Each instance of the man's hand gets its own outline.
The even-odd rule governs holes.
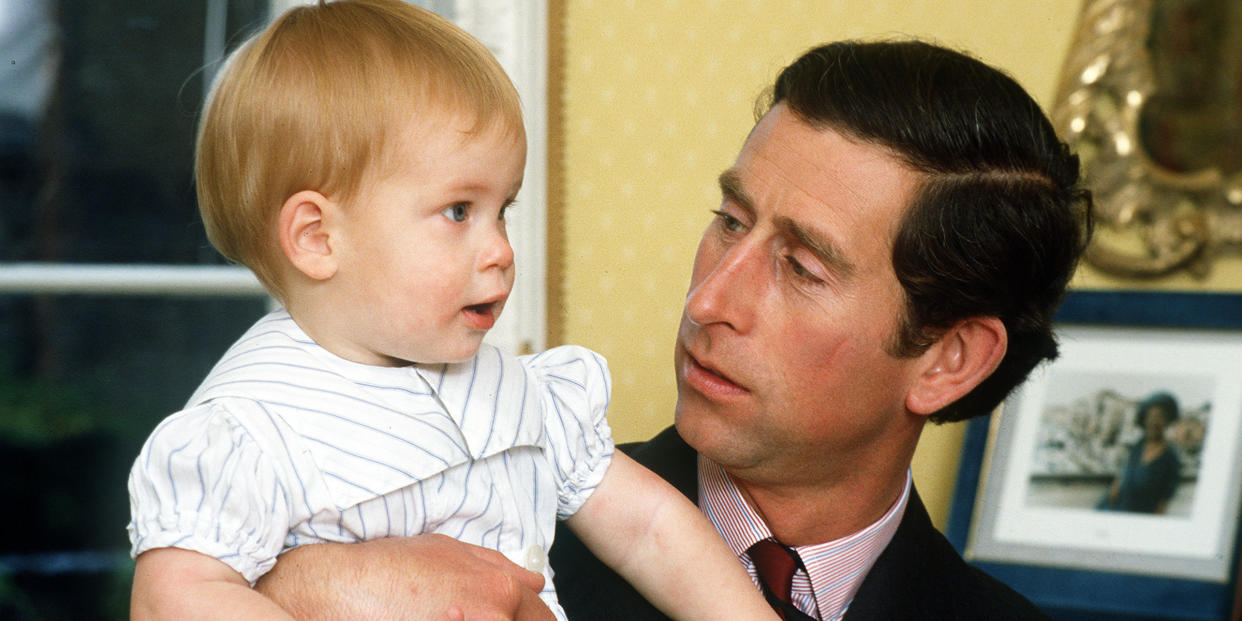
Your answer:
[[[412,619],[439,619],[447,621],[551,621],[555,617],[538,596],[545,582],[542,575],[520,568],[498,552],[439,535],[423,535],[406,538],[388,538],[353,544],[319,544],[303,546],[281,555],[274,569],[260,580],[255,588],[301,621],[322,621],[346,619],[401,620]]]

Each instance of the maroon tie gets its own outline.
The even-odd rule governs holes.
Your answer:
[[[749,554],[755,565],[758,576],[765,586],[769,594],[778,600],[780,605],[774,602],[773,606],[783,619],[787,619],[786,611],[792,608],[791,595],[792,578],[798,564],[796,552],[769,538],[755,543],[749,550]]]

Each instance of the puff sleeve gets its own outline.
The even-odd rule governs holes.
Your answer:
[[[132,517],[128,529],[133,557],[153,548],[174,547],[196,551],[220,559],[252,582],[271,569],[288,533],[291,515],[287,493],[279,475],[280,465],[264,452],[249,431],[218,401],[184,410],[165,419],[149,437],[131,469],[128,484]]]
[[[522,357],[523,364],[535,375],[539,386],[545,422],[547,450],[554,468],[558,494],[557,519],[566,519],[576,512],[599,484],[610,463],[615,446],[606,417],[611,391],[611,379],[606,361],[601,355],[579,346],[561,346],[538,354]]]

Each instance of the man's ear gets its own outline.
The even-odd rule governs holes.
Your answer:
[[[930,415],[967,394],[994,372],[1000,363],[1007,349],[1007,332],[999,317],[977,317],[962,320],[951,328],[920,357],[923,362],[919,375],[907,395],[906,408],[915,414]]]
[[[281,207],[278,223],[280,245],[285,256],[294,267],[313,280],[326,280],[336,274],[337,264],[333,251],[330,222],[336,211],[336,205],[320,193],[308,189],[291,195]]]

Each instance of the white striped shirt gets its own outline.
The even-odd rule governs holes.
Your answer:
[[[253,582],[273,566],[279,553],[300,545],[319,542],[355,542],[381,537],[439,533],[498,550],[522,566],[532,553],[545,559],[557,520],[573,515],[599,483],[610,461],[614,446],[605,416],[611,383],[604,358],[580,347],[559,347],[537,355],[512,358],[485,344],[474,358],[462,363],[389,368],[357,364],[335,356],[313,342],[283,310],[262,318],[222,357],[183,410],[165,419],[148,438],[130,474],[132,555],[160,546],[185,548],[216,557]],[[550,571],[543,562],[547,585],[544,597],[558,614]]]
[[[908,470],[905,486],[899,498],[879,520],[858,532],[831,542],[795,547],[806,568],[796,570],[793,578],[791,600],[797,608],[815,618],[827,621],[841,619],[870,568],[892,539],[904,513],[912,485]],[[742,563],[758,587],[759,583],[754,564],[746,551],[755,543],[773,536],[767,525],[744,498],[732,480],[719,465],[700,455],[698,471],[701,509],[713,523]]]

